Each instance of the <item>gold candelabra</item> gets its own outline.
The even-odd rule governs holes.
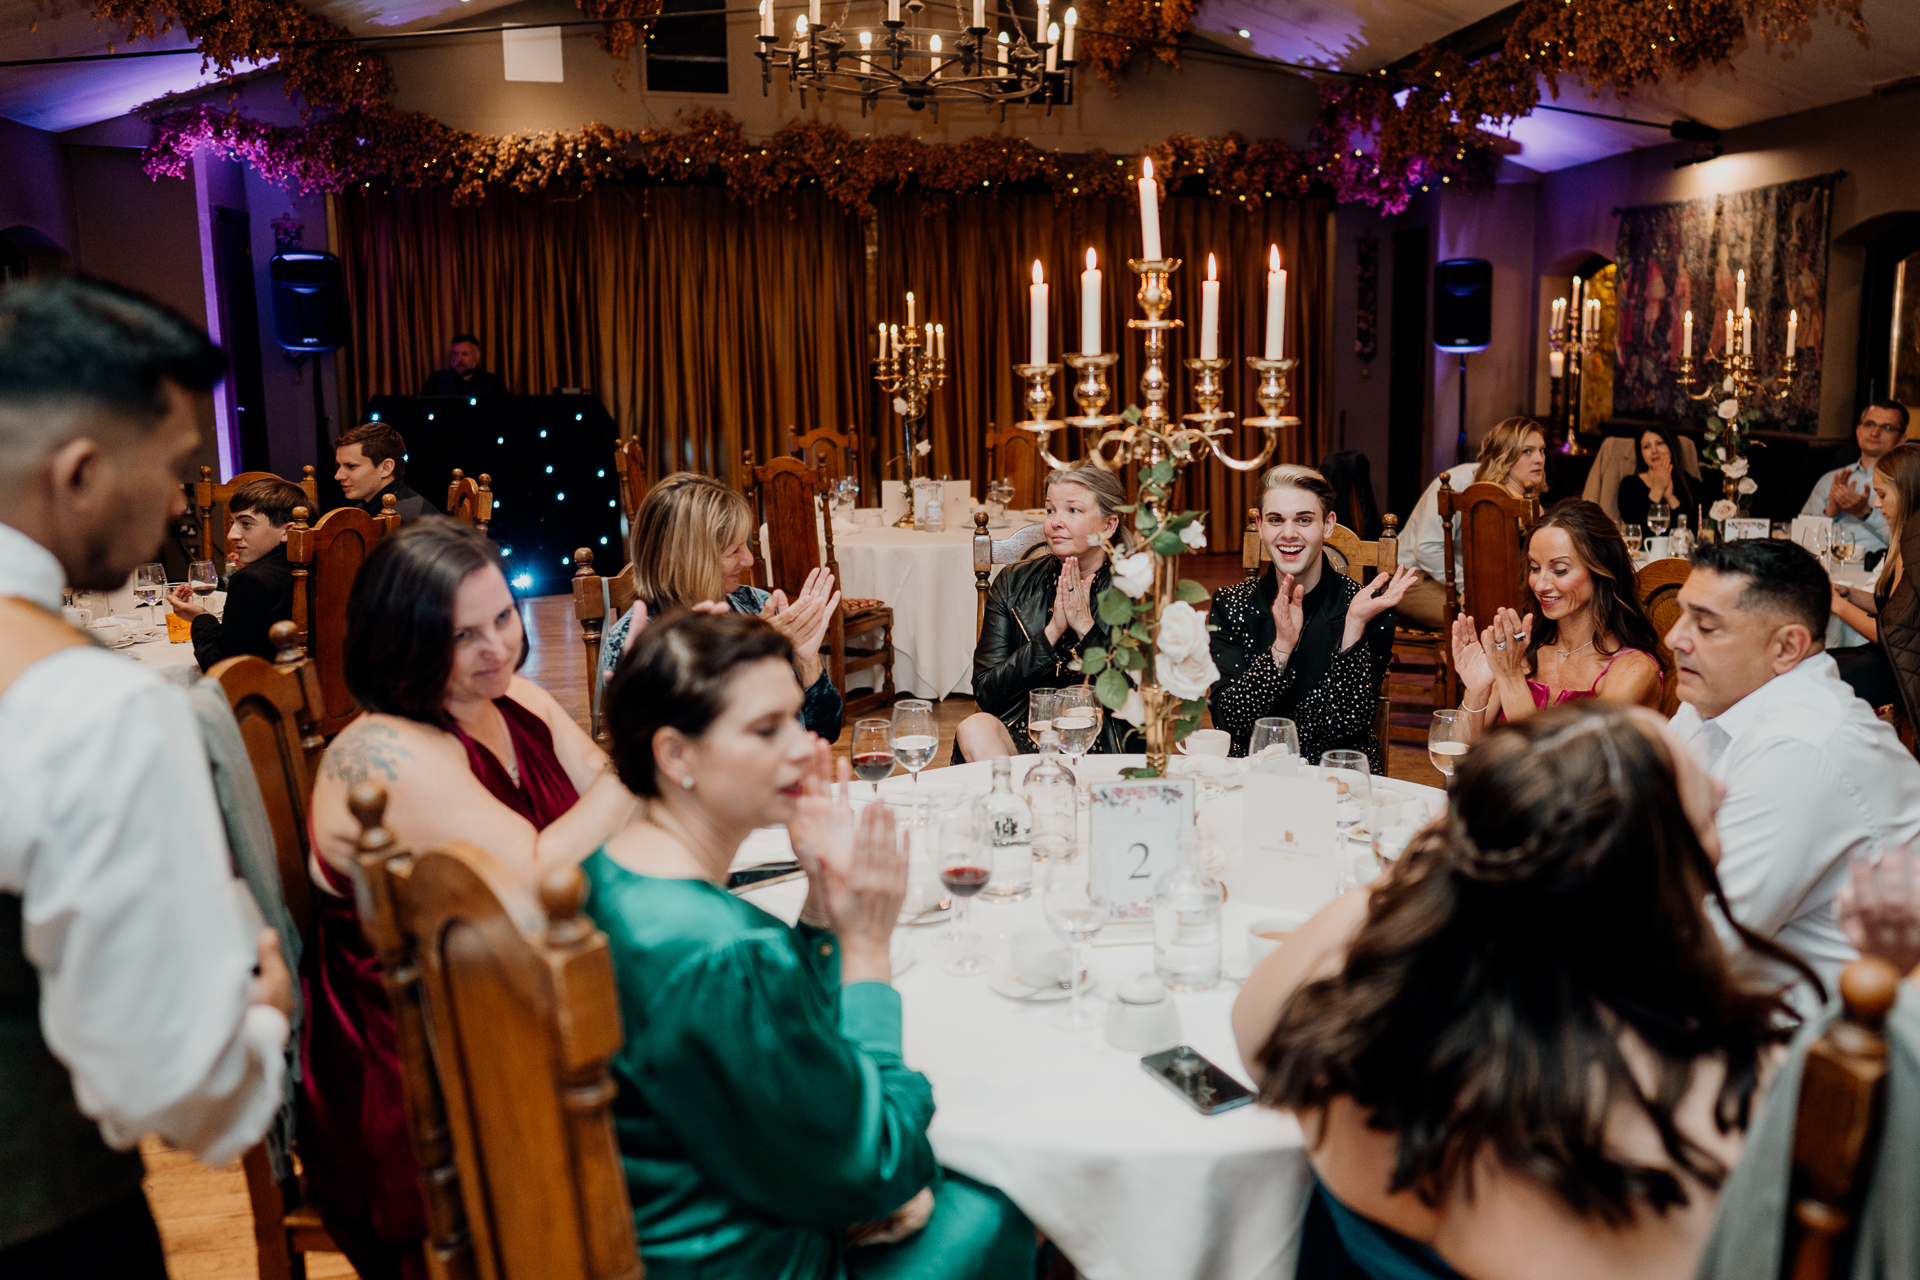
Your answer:
[[[1708,352],[1698,363],[1703,374],[1706,363],[1720,364],[1723,372],[1720,378],[1707,378],[1697,393],[1694,389],[1696,362],[1690,351],[1683,356],[1676,380],[1685,396],[1695,401],[1732,399],[1737,402],[1755,400],[1763,402],[1785,400],[1791,393],[1798,365],[1791,350],[1782,363],[1780,374],[1773,378],[1764,378],[1756,374],[1754,356],[1737,350],[1717,357]]]
[[[1573,310],[1565,310],[1565,299],[1556,300],[1555,312],[1564,318],[1548,327],[1549,356],[1561,356],[1562,374],[1553,379],[1555,393],[1560,397],[1557,418],[1565,420],[1565,438],[1558,451],[1573,457],[1589,453],[1578,441],[1583,361],[1586,356],[1600,349],[1600,300],[1584,296],[1582,281],[1577,276],[1573,283]]]
[[[898,325],[887,326],[887,336],[874,363],[874,380],[890,398],[892,407],[902,420],[902,481],[906,497],[906,511],[895,526],[906,527],[913,525],[913,486],[919,458],[916,424],[928,413],[930,393],[945,384],[947,371],[944,325],[925,324],[924,331],[912,322],[912,306],[909,294],[909,322],[903,334]]]

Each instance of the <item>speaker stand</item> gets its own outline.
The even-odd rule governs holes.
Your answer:
[[[1465,352],[1459,354],[1458,407],[1459,414],[1456,447],[1456,465],[1467,462],[1468,441],[1467,418],[1467,357]]]

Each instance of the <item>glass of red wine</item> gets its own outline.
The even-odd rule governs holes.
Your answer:
[[[981,939],[969,927],[970,900],[986,887],[991,875],[991,859],[979,826],[974,822],[970,809],[952,814],[935,827],[936,845],[935,859],[941,879],[954,900],[950,955],[944,967],[947,973],[969,976],[987,973],[991,959],[981,945]]]
[[[896,763],[892,747],[892,723],[890,718],[876,718],[856,720],[851,748],[851,766],[855,777],[872,784],[875,801],[879,799],[878,783],[892,774]]]

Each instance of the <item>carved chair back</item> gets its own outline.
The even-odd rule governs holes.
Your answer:
[[[245,485],[258,480],[281,478],[271,472],[253,471],[239,473],[223,484],[213,481],[213,468],[202,465],[199,480],[194,486],[194,501],[200,533],[201,558],[212,561],[225,573],[226,531],[231,523],[229,504],[233,493]],[[309,511],[318,509],[318,492],[314,466],[303,466],[301,479],[292,482],[306,494]]]
[[[344,674],[344,636],[352,583],[372,546],[384,535],[398,530],[400,521],[390,494],[383,499],[383,514],[373,518],[354,505],[328,512],[310,527],[306,509],[296,508],[286,544],[294,579],[293,621],[318,673],[320,703],[317,727],[322,736],[331,738],[359,713]]]

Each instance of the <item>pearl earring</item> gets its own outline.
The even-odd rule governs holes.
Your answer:
[[[683,789],[692,790],[695,784],[694,779],[691,775],[686,775],[680,781]]]

